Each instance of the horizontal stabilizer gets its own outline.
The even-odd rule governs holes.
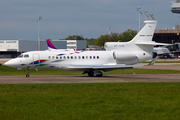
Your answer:
[[[159,43],[153,42],[154,41],[150,42],[137,42],[134,44],[141,45],[148,45],[152,46],[161,45],[165,46],[172,45],[172,44]]]

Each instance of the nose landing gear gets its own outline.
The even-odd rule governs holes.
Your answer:
[[[27,77],[31,76],[29,74],[29,67],[27,67],[26,73],[27,71],[26,77]]]
[[[27,74],[26,73],[26,77],[29,77],[31,75]]]

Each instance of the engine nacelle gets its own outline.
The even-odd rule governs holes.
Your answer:
[[[134,53],[129,53],[116,51],[112,53],[114,54],[113,55],[114,59],[119,61],[130,60],[137,58],[136,54]]]

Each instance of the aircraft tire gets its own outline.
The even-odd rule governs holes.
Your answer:
[[[26,77],[29,77],[31,75],[27,74]]]
[[[102,77],[102,74],[98,75],[95,76],[97,77]]]
[[[95,76],[97,77],[102,77],[103,73],[101,72],[99,73],[102,73]]]
[[[94,77],[94,72],[93,71],[89,71],[88,73],[89,77]]]

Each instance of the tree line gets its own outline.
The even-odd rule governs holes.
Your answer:
[[[137,31],[135,30],[128,29],[122,33],[118,34],[120,33],[112,33],[111,35],[105,34],[107,35],[102,35],[98,38],[97,39],[93,38],[87,39],[89,38],[83,38],[83,36],[79,35],[70,35],[66,38],[64,39],[67,40],[87,40],[87,45],[96,45],[100,47],[104,46],[104,43],[107,42],[119,42],[117,41],[122,42],[127,42],[133,39],[134,37],[137,33]]]

